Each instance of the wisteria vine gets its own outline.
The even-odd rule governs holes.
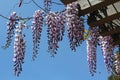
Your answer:
[[[15,36],[14,45],[14,59],[13,57],[14,65],[14,74],[17,76],[19,76],[20,72],[21,74],[22,68],[22,64],[24,63],[25,49],[26,45],[25,47],[25,42],[24,37],[22,33],[22,28],[26,26],[25,25],[20,23],[18,24],[20,25],[16,26]]]
[[[59,47],[58,44],[58,42],[62,40],[62,36],[64,35],[64,27],[65,29],[64,25],[65,21],[64,23],[64,16],[63,18],[61,13],[59,14],[53,13],[55,12],[50,12],[50,14],[48,14],[47,18],[46,16],[46,23],[48,26],[48,31],[47,29],[48,35],[48,46],[49,44],[48,48],[48,52],[50,52],[53,57],[55,53],[56,54],[58,52],[56,52]]]
[[[91,28],[90,31],[90,36],[88,40],[86,40],[87,42],[87,59],[90,72],[92,76],[93,76],[96,71],[96,52],[98,40],[99,32],[98,31],[98,27],[93,27],[95,28]]]
[[[115,61],[114,62],[114,66],[115,72],[119,77],[120,75],[120,52],[118,51],[114,56]]]
[[[65,33],[65,26],[67,26],[68,38],[69,38],[70,46],[70,47],[72,51],[76,51],[76,48],[81,45],[81,43],[85,40],[84,37],[84,18],[81,16],[79,16],[80,10],[80,5],[76,2],[72,2],[74,3],[67,4],[66,9],[65,11],[57,12],[52,12],[50,9],[51,4],[51,0],[44,0],[44,4],[45,10],[38,10],[34,13],[32,18],[28,18],[31,19],[32,19],[32,30],[33,48],[33,54],[32,59],[34,60],[37,56],[39,48],[41,36],[43,25],[45,23],[47,27],[48,46],[48,52],[50,52],[53,57],[56,54],[59,47],[58,43],[63,40],[63,37]],[[115,60],[114,62],[113,55],[114,57],[113,51],[114,53],[114,47],[113,38],[110,36],[101,36],[99,33],[98,27],[92,27],[94,28],[89,28],[91,29],[87,32],[90,32],[86,41],[87,41],[87,57],[88,65],[90,72],[91,76],[92,74],[93,76],[96,71],[96,50],[99,43],[100,45],[104,59],[108,72],[112,72],[113,66],[114,63],[115,65],[115,70],[120,77],[120,60],[118,55],[115,55]],[[9,21],[7,24],[8,27],[7,32],[7,37],[5,46],[2,47],[7,48],[10,46],[10,45],[12,41],[12,37],[14,36],[14,59],[13,57],[14,65],[14,74],[18,77],[22,70],[22,64],[23,66],[25,54],[26,42],[24,38],[23,32],[22,32],[24,27],[26,27],[25,23],[22,23],[23,20],[21,21],[19,16],[16,15],[16,12],[13,12],[8,19]],[[19,2],[19,8],[21,5],[23,0],[21,0],[20,4]],[[34,0],[33,1],[34,3]]]
[[[112,72],[113,64],[113,57],[114,53],[113,55],[114,48],[114,45],[113,40],[111,36],[103,36],[105,37],[101,36],[100,35],[99,40],[102,51],[104,59],[104,61],[106,65],[108,72]]]
[[[38,10],[37,12],[36,10],[33,16],[34,20],[32,22],[33,24],[32,29],[33,43],[33,61],[38,53],[39,46],[40,44],[39,45],[40,41],[40,40],[42,29],[44,17],[43,16],[44,12],[42,10]]]
[[[2,47],[4,48],[8,48],[10,45],[12,41],[12,38],[14,34],[14,31],[16,23],[16,19],[17,15],[16,17],[16,12],[15,12],[11,13],[11,14],[9,18],[9,22],[7,24],[7,37],[5,46]]]
[[[44,0],[44,7],[46,12],[49,13],[51,8],[50,7],[52,3],[51,1],[53,0]]]
[[[80,45],[84,39],[84,19],[80,17],[79,16],[79,8],[78,10],[79,6],[77,3],[71,3],[67,5],[66,10],[66,14],[65,12],[66,16],[67,24],[68,27],[67,27],[69,42],[70,40],[70,48],[74,51],[76,51],[76,47],[80,46]]]

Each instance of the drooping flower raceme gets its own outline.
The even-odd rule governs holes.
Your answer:
[[[56,23],[57,25],[60,29],[60,36],[61,34],[60,38],[62,42],[62,40],[64,35],[65,29],[65,17],[64,13],[60,12],[59,11],[56,15],[57,20]]]
[[[106,65],[108,72],[111,72],[112,71],[113,63],[113,57],[114,45],[113,40],[111,36],[103,36],[105,37],[101,36],[100,35],[99,40],[102,51],[104,59],[104,61]]]
[[[93,76],[96,71],[96,47],[91,40],[87,40],[86,43],[87,41],[87,58],[89,69],[91,75]]]
[[[33,18],[34,18],[32,23],[33,23],[32,31],[33,41],[33,61],[34,59],[38,53],[39,46],[40,40],[42,29],[44,17],[43,16],[44,12],[42,10],[38,10],[37,12],[36,10],[33,16]]]
[[[96,27],[94,27],[90,29],[90,36],[88,40],[87,41],[87,59],[90,72],[92,76],[93,76],[96,71],[96,53],[97,43],[98,39],[97,39],[99,35],[98,30],[98,28]]]
[[[68,29],[67,27],[68,32],[68,36],[70,43],[70,48],[74,51],[76,51],[76,47],[80,46],[80,45],[84,39],[83,37],[84,33],[84,22],[83,18],[79,17],[79,8],[78,10],[79,7],[77,3],[73,2],[73,3],[68,4],[66,8],[66,14],[65,12],[66,16],[67,23]]]
[[[51,13],[47,15],[46,19],[46,23],[48,26],[48,31],[47,29],[48,35],[48,46],[49,44],[48,48],[48,52],[50,52],[52,56],[55,56],[53,55],[57,53],[56,52],[59,46],[58,47],[58,42],[62,40],[62,36],[64,35],[64,27],[65,29],[64,24],[64,20],[61,14],[59,13],[55,14],[57,13],[49,12]]]
[[[118,76],[119,75],[120,77],[120,55],[118,54],[113,55],[115,56],[114,67],[115,65],[115,70]]]
[[[10,45],[12,41],[12,39],[11,39],[13,36],[16,23],[16,12],[15,12],[11,13],[11,14],[9,18],[9,22],[7,24],[8,28],[7,29],[7,36],[6,43],[4,47],[4,48],[8,48]]]
[[[14,59],[13,57],[14,64],[14,74],[17,76],[19,76],[20,72],[21,74],[22,68],[22,64],[24,63],[25,49],[25,42],[24,38],[22,34],[22,28],[25,26],[20,23],[19,26],[16,26],[15,38],[14,43]]]

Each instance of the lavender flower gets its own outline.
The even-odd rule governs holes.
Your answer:
[[[22,68],[22,64],[24,63],[25,49],[25,41],[22,34],[22,28],[25,26],[20,24],[19,26],[16,26],[15,41],[14,42],[14,59],[13,57],[14,65],[14,74],[17,76],[19,76],[20,72],[21,74]]]
[[[105,37],[101,36],[99,38],[100,44],[102,51],[104,59],[104,61],[106,65],[108,72],[111,72],[112,71],[113,63],[113,55],[114,45],[113,40],[111,36],[103,36]]]
[[[115,61],[114,62],[115,70],[118,76],[120,76],[120,56],[117,52],[117,54],[115,54]]]
[[[2,47],[7,48],[10,46],[10,45],[12,41],[12,38],[13,36],[16,23],[16,19],[15,21],[16,17],[16,12],[15,12],[11,13],[11,14],[9,18],[9,22],[7,24],[8,27],[7,32],[7,37],[5,46]]]
[[[70,48],[74,51],[76,51],[76,47],[80,46],[80,45],[84,39],[83,37],[84,33],[84,22],[83,18],[79,17],[79,11],[78,7],[79,7],[77,3],[73,2],[73,3],[68,4],[66,8],[66,14],[65,12],[66,16],[68,29],[67,28],[68,32],[68,36],[70,43]]]
[[[64,35],[65,29],[65,17],[64,13],[60,12],[59,11],[56,15],[57,20],[56,23],[57,25],[60,29],[61,41],[62,41]]]
[[[96,27],[92,28],[90,30],[90,36],[88,40],[87,41],[87,59],[90,72],[92,76],[93,76],[96,71],[96,53],[97,43],[98,39],[97,39],[99,35],[98,30],[98,28]]]
[[[62,13],[56,13],[58,14],[51,12],[50,13],[48,16],[47,14],[46,23],[48,26],[48,31],[47,29],[48,35],[48,46],[49,44],[48,49],[48,53],[49,51],[52,55],[53,57],[55,53],[56,54],[58,52],[56,52],[59,46],[58,47],[58,42],[62,40],[62,36],[64,35],[64,27],[65,29],[64,22],[65,24],[64,19],[64,17],[60,14]]]
[[[34,59],[38,53],[39,46],[41,34],[42,31],[43,21],[44,20],[43,15],[44,14],[43,11],[39,10],[37,11],[35,11],[34,16],[33,14],[34,19],[32,23],[33,23],[32,31],[33,41],[33,61]]]
[[[89,69],[91,75],[93,76],[96,71],[96,47],[91,40],[87,40],[87,58]]]

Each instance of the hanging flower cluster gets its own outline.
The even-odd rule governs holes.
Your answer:
[[[68,4],[66,8],[66,14],[65,12],[66,16],[67,22],[68,29],[67,27],[69,42],[70,40],[70,48],[74,51],[76,51],[76,47],[80,46],[80,45],[84,39],[83,34],[84,36],[84,22],[83,18],[79,17],[79,8],[78,10],[79,7],[77,3],[73,2],[73,3]]]
[[[100,44],[102,51],[104,59],[104,61],[106,65],[108,72],[111,72],[113,67],[113,57],[114,53],[113,55],[114,48],[114,45],[113,40],[111,36],[103,36],[105,37],[101,36],[99,38]]]
[[[5,46],[2,47],[7,48],[10,46],[10,45],[12,41],[12,39],[11,39],[13,36],[16,22],[16,16],[17,18],[16,13],[17,12],[13,12],[13,14],[12,12],[9,18],[9,22],[7,24],[8,28],[7,29],[7,37]]]
[[[37,12],[36,10],[33,16],[34,19],[32,23],[33,23],[32,31],[33,41],[33,61],[34,59],[38,53],[39,46],[40,40],[42,29],[44,17],[43,16],[44,12],[42,10],[38,10]]]
[[[64,35],[64,27],[65,29],[64,24],[64,17],[62,17],[62,14],[57,13],[59,14],[57,14],[53,12],[49,12],[51,13],[47,15],[46,19],[46,23],[48,26],[48,31],[47,29],[48,35],[48,46],[49,44],[48,48],[48,52],[50,52],[53,57],[55,53],[56,54],[58,52],[56,52],[59,47],[58,44],[58,42],[62,40],[62,36]]]
[[[51,8],[50,7],[52,3],[51,4],[51,0],[44,0],[44,7],[46,12],[48,13],[49,12]]]
[[[90,72],[91,75],[93,76],[96,71],[96,47],[92,42],[91,40],[87,40],[87,59]]]
[[[117,52],[117,54],[115,54],[115,59],[114,64],[115,70],[118,76],[119,75],[120,77],[120,56]]]
[[[50,52],[53,57],[56,54],[59,47],[58,43],[61,41],[62,41],[64,35],[65,29],[65,23],[67,23],[67,28],[69,41],[70,43],[70,47],[72,51],[76,51],[76,48],[81,45],[81,44],[84,40],[84,19],[81,17],[79,17],[79,8],[80,8],[79,4],[75,2],[71,3],[66,6],[66,11],[64,12],[50,12],[50,10],[51,0],[44,0],[45,11],[40,10],[36,11],[35,12],[32,18],[33,18],[32,25],[33,23],[32,28],[33,48],[33,60],[35,59],[38,53],[38,51],[40,43],[42,28],[42,27],[44,23],[45,22],[47,26],[48,45],[48,52]],[[100,43],[100,47],[101,46],[104,59],[108,72],[111,72],[113,67],[113,53],[114,47],[113,40],[111,36],[104,36],[104,37],[99,35],[98,27],[94,27],[92,28],[91,28],[89,32],[90,32],[89,38],[87,40],[87,59],[89,68],[91,75],[95,75],[94,74],[96,71],[96,52],[97,44]],[[5,48],[9,47],[11,42],[11,39],[14,33],[14,29],[15,29],[15,33],[14,48],[14,59],[13,57],[14,65],[14,72],[16,76],[19,76],[22,70],[22,64],[24,63],[25,49],[26,46],[25,45],[24,34],[23,36],[22,29],[27,26],[23,23],[21,23],[21,20],[25,21],[24,20],[24,19],[17,16],[15,12],[13,12],[10,16],[9,18],[7,34],[7,38],[6,42],[7,42],[4,47]],[[116,58],[115,65],[116,72],[120,75],[119,64],[120,61],[117,56]],[[47,16],[46,17],[46,18],[43,17]],[[16,26],[17,25],[19,26]]]
[[[15,38],[14,45],[14,59],[13,57],[14,65],[14,72],[16,76],[19,76],[20,72],[21,74],[22,68],[22,64],[24,63],[25,49],[25,42],[24,37],[22,33],[22,28],[26,25],[24,25],[20,23],[18,24],[20,25],[16,26]]]
[[[97,44],[98,40],[97,39],[99,35],[98,31],[98,27],[92,27],[94,28],[90,29],[90,37],[87,41],[87,59],[90,72],[92,76],[93,76],[96,71],[96,52]]]
[[[65,17],[64,13],[60,12],[58,12],[57,14],[56,12],[57,20],[56,24],[59,24],[57,26],[61,27],[60,28],[60,36],[61,34],[60,38],[62,42],[62,40],[64,35],[65,29]]]

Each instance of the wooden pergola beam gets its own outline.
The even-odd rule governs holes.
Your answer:
[[[93,13],[92,12],[97,10],[103,7],[107,6],[116,2],[120,1],[120,0],[104,0],[104,1],[92,6],[85,9],[81,10],[79,15],[82,16],[89,13]]]
[[[100,34],[100,35],[105,36],[112,35],[120,32],[120,26],[118,26],[119,28],[114,30],[114,29],[111,31],[102,31]]]
[[[66,5],[73,2],[78,1],[76,0],[61,0],[62,4],[63,2],[65,6]]]
[[[109,5],[117,2],[120,1],[120,0],[104,0],[104,1],[92,6],[85,9],[81,10],[79,15],[82,16],[89,13],[93,13],[92,12],[101,8]],[[73,2],[78,1],[76,0],[62,0],[60,1],[66,5]]]
[[[93,22],[92,22],[88,24],[90,27],[94,27],[104,25],[102,24],[108,23],[113,20],[120,18],[120,12],[115,14],[114,14],[110,16],[108,16],[100,20]],[[105,31],[102,31],[100,34],[103,36],[110,35],[120,32],[120,28],[119,28],[120,26],[118,26],[119,29],[115,29],[114,31],[114,29],[110,31],[106,31],[108,32]],[[112,27],[112,26],[111,25],[111,27]]]
[[[100,20],[93,22],[89,23],[88,25],[91,27],[99,26],[105,23],[107,23],[115,19],[116,19],[120,18],[120,12],[115,14],[114,14],[110,16],[108,16]]]

